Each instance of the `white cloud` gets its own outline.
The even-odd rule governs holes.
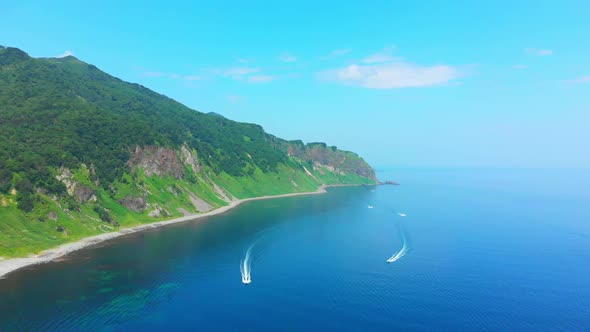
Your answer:
[[[249,83],[267,83],[273,81],[278,77],[273,76],[263,73],[261,68],[257,67],[241,66],[236,67],[232,67],[224,69],[212,69],[208,71],[215,76],[221,77],[230,78],[237,81],[241,81]]]
[[[530,55],[539,56],[548,56],[553,54],[553,51],[549,49],[545,49],[529,48],[525,48],[525,52]]]
[[[527,65],[521,64],[515,64],[517,65],[513,65],[512,68],[515,69],[520,70],[527,69],[528,67]]]
[[[276,77],[275,76],[267,75],[253,75],[255,76],[250,76],[247,78],[247,82],[250,83],[267,83],[272,81],[276,79]]]
[[[365,63],[378,63],[389,62],[395,60],[395,59],[392,55],[383,53],[377,53],[367,57],[362,61]]]
[[[583,84],[590,83],[590,75],[586,75],[588,76],[583,76],[573,79],[564,81],[567,83],[578,84]]]
[[[74,54],[71,50],[67,50],[65,51],[61,54],[56,56],[57,58],[61,58],[69,56],[74,56]]]
[[[379,64],[361,65],[353,64],[343,68],[320,73],[320,77],[325,79],[338,81],[344,84],[359,86],[372,89],[389,89],[411,87],[424,87],[445,84],[464,75],[462,71],[454,67],[445,65],[426,66],[422,66],[404,62],[392,62]]]
[[[190,81],[201,80],[202,78],[201,76],[197,75],[189,75],[184,77],[185,80]]]
[[[396,60],[396,58],[392,56],[393,47],[386,47],[380,52],[370,55],[362,60],[364,61],[362,62],[371,64],[372,63],[379,63],[390,62]]]
[[[297,59],[298,58],[288,53],[284,53],[280,55],[278,59],[283,62],[289,63],[290,62],[295,62]]]
[[[244,76],[255,73],[260,71],[260,69],[259,68],[247,67],[233,67],[235,68],[230,68],[223,71],[223,76],[228,77],[230,77],[236,80],[240,80],[244,78]]]

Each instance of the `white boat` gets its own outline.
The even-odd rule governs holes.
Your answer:
[[[407,215],[404,213],[398,213],[398,215],[402,217],[406,217]]]
[[[373,209],[373,206],[372,205],[368,205],[369,210],[370,209]]]

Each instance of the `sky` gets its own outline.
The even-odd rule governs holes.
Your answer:
[[[169,1],[156,4],[149,1],[102,1],[83,6],[79,1],[0,1],[0,45],[18,47],[35,57],[53,57],[72,55],[126,81],[138,83],[202,112],[215,112],[238,121],[257,123],[276,136],[308,142],[321,141],[358,153],[377,168],[396,167],[506,167],[529,168],[590,168],[590,25],[588,1],[249,1]]]

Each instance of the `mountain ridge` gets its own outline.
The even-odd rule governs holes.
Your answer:
[[[136,83],[128,83],[74,57],[54,58],[34,58],[18,48],[0,47],[0,182],[0,243],[0,256],[14,256],[49,247],[123,226],[135,225],[195,213],[200,213],[229,204],[233,199],[311,191],[322,185],[345,184],[373,184],[377,182],[372,167],[356,154],[320,143],[305,144],[301,141],[287,141],[267,133],[260,125],[233,121],[213,113],[202,113]],[[28,234],[23,241],[16,240],[23,231]]]

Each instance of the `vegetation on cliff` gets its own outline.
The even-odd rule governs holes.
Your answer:
[[[208,210],[228,204],[232,199],[315,190],[321,184],[360,183],[375,184],[375,176],[372,168],[354,153],[342,151],[322,143],[304,144],[300,141],[286,141],[266,133],[259,125],[232,121],[214,113],[201,113],[137,84],[127,83],[71,56],[60,58],[32,58],[19,49],[0,47],[0,256],[17,256],[120,227],[149,222]]]

